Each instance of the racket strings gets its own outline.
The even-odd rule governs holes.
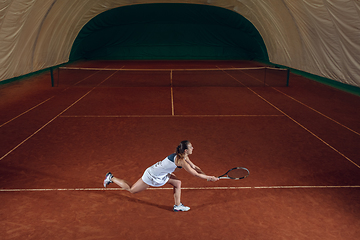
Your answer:
[[[238,169],[234,169],[228,172],[228,177],[233,178],[241,178],[246,176],[250,173],[245,169],[239,168]]]

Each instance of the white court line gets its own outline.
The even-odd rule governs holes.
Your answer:
[[[53,96],[49,98],[33,107],[27,110],[20,114],[8,121],[0,125],[0,127],[2,127],[7,124],[18,118],[23,115],[27,113],[36,108],[45,103],[51,99],[55,97]]]
[[[275,88],[272,88],[275,90],[279,92],[289,98],[295,101],[311,110],[332,121],[337,124],[358,135],[360,136],[360,133],[344,125],[328,116],[313,108],[300,101],[295,98],[290,96],[279,90]]]
[[[0,158],[0,162],[2,160],[17,149],[19,147],[35,135],[60,116],[69,109],[76,104],[85,97],[91,92],[98,86],[114,75],[117,72],[115,72],[105,79],[95,87],[93,88],[77,100],[70,105],[49,121],[46,123],[32,134],[26,138],[12,149]]]
[[[299,122],[297,121],[289,115],[287,114],[279,108],[263,97],[254,90],[249,87],[246,88],[256,95],[260,98],[266,102],[271,106],[287,117],[292,121],[319,140],[333,150],[350,162],[356,166],[356,167],[360,168],[360,165],[359,165],[354,161],[341,152],[314,133]],[[236,78],[229,74],[229,76],[236,80],[236,81],[240,82],[240,81],[236,79]]]
[[[347,185],[343,186],[266,186],[244,187],[187,187],[181,189],[183,190],[235,190],[258,189],[339,189],[356,188],[360,188],[360,185]],[[52,188],[48,189],[0,189],[0,192],[38,192],[61,191],[126,191],[121,188],[56,188],[52,189]],[[146,190],[173,190],[173,188],[163,188],[149,188]]]

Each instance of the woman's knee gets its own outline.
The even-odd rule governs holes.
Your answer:
[[[133,194],[140,192],[138,191],[140,190],[133,189],[129,189],[128,191]]]
[[[141,180],[143,179],[140,179],[128,190],[129,192],[134,194],[142,191],[147,189],[150,186],[148,185]]]
[[[176,187],[181,188],[181,184],[182,184],[181,180],[177,180],[177,182],[178,186]]]
[[[171,184],[176,188],[181,188],[181,180],[177,179],[172,179]]]

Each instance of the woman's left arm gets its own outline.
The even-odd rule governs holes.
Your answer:
[[[193,163],[191,161],[189,158],[186,158],[185,160],[190,166],[192,168],[198,173],[203,174],[205,174],[200,168]]]
[[[188,172],[194,176],[214,182],[219,180],[220,179],[214,176],[209,176],[203,173],[200,173],[193,168],[193,167],[197,167],[195,165],[191,166],[189,162],[186,160],[181,164],[184,169]]]

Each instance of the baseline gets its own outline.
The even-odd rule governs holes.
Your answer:
[[[346,185],[342,186],[266,186],[244,187],[187,187],[181,189],[183,190],[233,190],[256,189],[328,189],[351,188],[360,188],[360,185]],[[37,192],[58,191],[127,191],[121,188],[61,188],[49,189],[43,188],[45,189],[0,189],[0,192]],[[173,188],[160,187],[158,188],[149,188],[145,190],[173,190]]]

